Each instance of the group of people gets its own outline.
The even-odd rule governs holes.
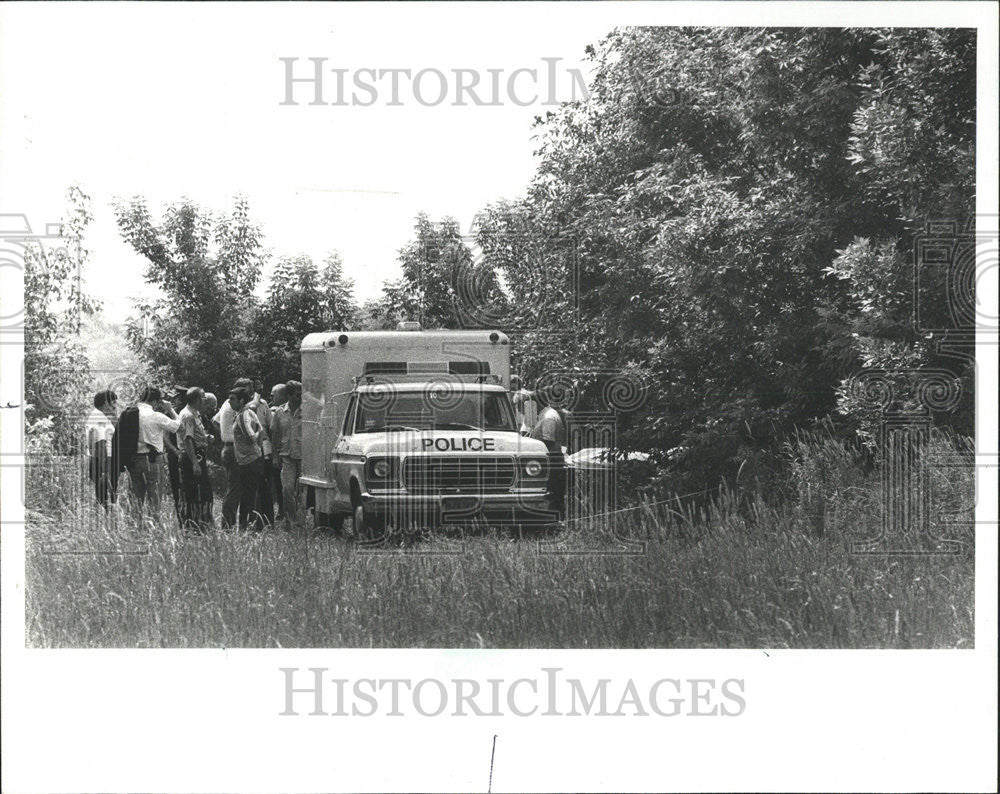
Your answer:
[[[220,408],[216,396],[199,387],[176,387],[165,395],[156,385],[145,388],[136,404],[119,413],[116,392],[107,389],[94,395],[94,406],[85,423],[88,469],[97,501],[106,508],[117,501],[121,472],[126,470],[139,516],[147,506],[151,515],[159,513],[163,458],[167,464],[167,473],[177,517],[183,527],[202,531],[214,525],[214,497],[209,469],[209,459],[221,464],[226,472],[226,488],[222,503],[222,525],[243,528],[258,527],[297,517],[299,500],[297,480],[301,471],[301,383],[294,381],[272,387],[270,406],[261,396],[262,384],[243,377],[237,380]]]
[[[219,462],[226,472],[226,488],[222,503],[223,527],[259,527],[297,518],[300,502],[298,483],[302,465],[302,385],[294,380],[272,387],[270,405],[262,396],[263,384],[244,377],[237,380],[220,407],[215,395],[199,387],[175,387],[166,394],[154,385],[145,388],[136,404],[119,413],[116,393],[109,389],[96,393],[86,424],[86,454],[97,501],[106,508],[117,501],[120,473],[126,470],[139,516],[147,506],[153,516],[159,512],[163,458],[178,519],[183,527],[201,531],[214,525],[214,498],[208,461]],[[516,375],[511,380],[512,399],[521,433],[543,441],[549,451],[554,501],[560,505],[565,487],[563,471],[566,429],[562,414],[547,402],[543,393],[524,390]]]

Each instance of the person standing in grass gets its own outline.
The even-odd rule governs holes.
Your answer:
[[[302,391],[301,382],[291,380],[284,386],[288,402],[274,413],[274,421],[273,425],[275,454],[280,460],[280,474],[286,518],[293,520],[297,517],[299,503],[298,494],[298,479],[301,473],[302,443],[302,424],[301,411]]]
[[[530,434],[531,438],[542,440],[548,450],[550,507],[562,518],[564,508],[566,487],[565,454],[564,450],[567,442],[566,426],[562,413],[552,405],[544,389],[532,393],[532,398],[543,406],[538,414],[538,418]]]
[[[259,525],[261,517],[256,509],[259,484],[264,476],[264,461],[261,447],[265,432],[254,411],[248,407],[252,396],[245,388],[235,388],[230,392],[229,403],[235,414],[233,425],[233,449],[237,466],[240,498],[239,505],[239,527],[245,529],[252,524],[255,528]],[[252,523],[250,519],[252,513],[257,514]]]
[[[164,433],[164,448],[166,455],[170,488],[175,510],[178,520],[182,522],[181,509],[182,499],[180,461],[183,453],[175,433]],[[184,406],[184,397],[187,391],[186,387],[175,386],[170,401],[164,400],[154,407],[157,411],[176,418]],[[170,412],[166,411],[169,406]]]
[[[212,525],[212,509],[213,497],[208,470],[207,454],[210,437],[205,431],[201,413],[205,392],[200,388],[195,387],[187,390],[185,397],[185,405],[179,416],[180,426],[177,432],[178,445],[181,451],[180,470],[183,499],[181,506],[182,523],[185,527],[202,529]]]
[[[128,469],[133,490],[137,500],[140,517],[144,503],[149,502],[151,516],[157,516],[160,504],[159,482],[160,474],[159,458],[164,454],[164,439],[166,434],[176,432],[180,424],[169,405],[162,402],[162,392],[156,387],[146,387],[138,404],[139,437],[136,455]],[[155,411],[154,405],[161,409]]]
[[[208,446],[208,456],[209,460],[217,464],[221,463],[220,453],[221,451],[221,442],[219,441],[217,431],[214,426],[212,417],[216,414],[218,407],[218,402],[214,393],[206,392],[202,401],[201,414],[201,418],[204,430],[209,439]]]
[[[533,393],[524,389],[521,377],[515,374],[510,376],[510,393],[520,434],[525,437],[531,432],[538,420],[538,406],[535,400]]]
[[[274,520],[274,505],[272,495],[270,479],[270,472],[272,457],[272,447],[270,439],[270,422],[271,414],[267,402],[263,400],[260,393],[264,387],[259,378],[256,383],[249,378],[239,378],[235,384],[239,387],[245,389],[250,396],[247,406],[256,416],[263,432],[260,443],[262,452],[263,466],[261,479],[257,486],[256,501],[256,509],[268,523],[273,524]]]
[[[278,447],[276,419],[276,414],[284,408],[287,401],[285,384],[278,383],[271,388],[270,429],[272,454],[271,465],[269,466],[270,482],[277,506],[276,520],[282,520],[284,516],[283,491],[280,478],[281,460]]]
[[[222,517],[224,525],[235,526],[240,497],[240,489],[238,469],[234,449],[234,443],[233,424],[236,417],[236,413],[232,406],[231,399],[226,399],[222,404],[218,412],[213,418],[213,423],[218,427],[218,434],[222,443],[221,460],[227,476],[227,486],[222,505]]]
[[[114,391],[106,390],[97,393],[93,401],[94,407],[85,421],[86,437],[86,450],[89,476],[95,487],[95,493],[98,503],[107,510],[109,502],[113,504],[116,500],[117,476],[112,460],[113,442],[117,419],[117,396]]]

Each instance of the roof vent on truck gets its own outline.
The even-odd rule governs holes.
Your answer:
[[[418,321],[401,321],[397,323],[397,331],[421,331],[421,326]]]

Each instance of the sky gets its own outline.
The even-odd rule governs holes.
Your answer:
[[[0,211],[26,214],[34,230],[60,219],[68,185],[77,184],[92,198],[95,218],[87,242],[93,256],[85,277],[87,290],[103,300],[106,319],[117,323],[129,315],[132,299],[156,294],[143,278],[145,263],[118,236],[111,205],[115,197],[146,196],[155,218],[164,204],[185,196],[210,209],[226,210],[235,194],[245,194],[274,255],[306,253],[318,259],[331,249],[340,250],[360,300],[377,294],[382,280],[398,276],[397,252],[410,238],[414,216],[423,210],[433,218],[455,216],[464,231],[485,203],[522,194],[535,168],[532,119],[554,108],[541,102],[572,97],[574,68],[589,73],[583,50],[611,30],[611,24],[591,14],[575,17],[538,10],[530,16],[504,8],[483,7],[473,15],[456,5],[428,15],[418,7],[176,4],[159,5],[5,5],[0,22]],[[286,104],[286,64],[280,58],[292,58],[293,77],[314,75],[311,58],[323,58],[322,105],[313,105],[314,85],[293,84],[293,105]],[[352,88],[359,69],[410,69],[411,78],[399,73],[398,105],[392,105],[391,75],[360,77],[377,91],[373,104],[371,91]],[[480,79],[477,97],[490,105],[476,106],[467,91],[464,106],[453,105],[458,69],[474,70]],[[529,74],[510,75],[516,68],[538,69],[537,91]],[[498,69],[499,91],[492,95],[489,69]],[[343,69],[344,90],[338,94],[335,69]],[[550,69],[555,69],[554,89],[546,85]],[[426,72],[414,88],[412,76],[426,68]]]

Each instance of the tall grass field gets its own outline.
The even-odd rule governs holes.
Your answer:
[[[578,522],[537,538],[489,529],[439,531],[368,547],[343,536],[313,529],[310,521],[253,533],[216,529],[200,537],[179,529],[168,494],[157,518],[139,524],[123,510],[104,515],[74,460],[34,457],[27,476],[26,573],[26,642],[33,647],[203,647],[934,648],[974,646],[974,539],[970,521],[948,523],[956,516],[970,518],[974,500],[971,468],[953,467],[932,471],[930,478],[930,529],[962,543],[956,554],[853,554],[851,543],[878,534],[885,505],[878,469],[864,470],[850,446],[832,440],[798,444],[789,471],[791,497],[769,501],[764,495],[725,490],[707,502],[637,501],[617,516],[614,535],[601,518]]]

